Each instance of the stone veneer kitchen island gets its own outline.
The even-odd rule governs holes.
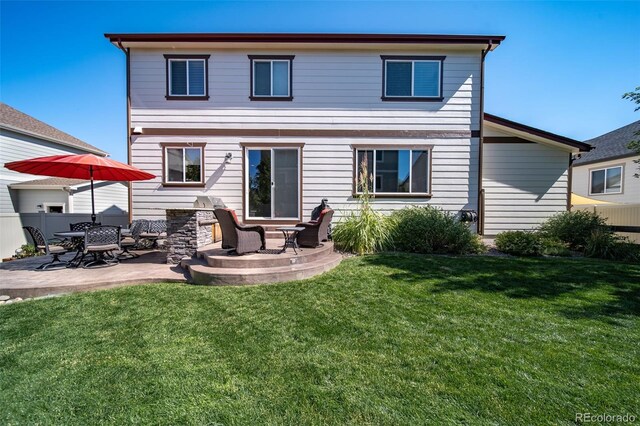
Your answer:
[[[201,208],[182,208],[178,209],[166,209],[167,231],[167,264],[178,264],[182,259],[193,257],[196,253],[197,249],[210,244],[213,242],[213,236],[212,227],[217,221],[213,209]]]

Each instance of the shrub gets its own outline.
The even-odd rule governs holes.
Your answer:
[[[604,228],[593,231],[587,240],[584,251],[585,256],[610,260],[631,261],[636,262],[640,261],[640,246],[632,243],[627,238],[616,235]]]
[[[597,214],[589,211],[577,210],[578,211],[565,212],[554,215],[541,225],[540,230],[546,237],[559,240],[568,244],[571,249],[578,250],[583,250],[587,243],[588,239],[594,231],[602,230],[607,228],[605,220]]]
[[[383,250],[389,243],[389,223],[388,218],[374,210],[370,204],[370,195],[368,191],[366,164],[364,164],[359,178],[360,185],[363,189],[363,193],[359,199],[359,206],[357,212],[351,212],[344,218],[336,224],[332,232],[332,238],[337,248],[360,255],[372,253]]]
[[[401,251],[419,253],[443,253],[454,254],[477,253],[484,251],[485,247],[478,236],[472,232],[468,225],[461,222],[452,214],[430,206],[424,207],[414,206],[395,211],[390,218],[392,248]]]
[[[33,245],[27,244],[23,244],[20,249],[16,250],[16,254],[18,258],[21,258],[32,257],[40,255],[40,253],[38,249]]]
[[[495,239],[495,243],[498,250],[508,254],[520,256],[540,256],[543,252],[543,245],[541,237],[536,232],[522,231],[506,231],[497,235]]]
[[[567,244],[557,239],[545,237],[541,237],[542,247],[542,254],[549,256],[561,256],[563,257],[571,255],[571,252],[567,246]]]

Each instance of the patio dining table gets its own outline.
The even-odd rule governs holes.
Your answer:
[[[73,245],[73,249],[76,250],[76,254],[71,261],[68,262],[71,267],[78,267],[80,264],[78,260],[82,256],[84,245],[84,241],[85,231],[60,231],[58,232],[54,232],[53,235],[60,238],[67,238],[71,239]],[[127,236],[131,234],[130,229],[126,228],[121,228],[121,236]],[[75,264],[77,260],[79,263]]]

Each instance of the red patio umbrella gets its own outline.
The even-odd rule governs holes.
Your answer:
[[[156,176],[126,164],[92,154],[83,154],[81,155],[59,155],[35,158],[7,163],[3,165],[8,169],[23,173],[38,175],[83,179],[91,180],[92,222],[96,220],[94,200],[94,180],[117,181],[131,181],[152,179]]]

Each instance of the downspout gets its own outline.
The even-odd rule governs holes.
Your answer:
[[[126,110],[127,116],[127,123],[126,127],[127,137],[127,164],[132,165],[131,132],[131,108],[130,85],[130,48],[124,48],[120,39],[117,41],[118,48],[124,52],[126,59],[126,98],[127,106]],[[128,220],[130,224],[132,221],[132,211],[133,207],[132,198],[132,181],[127,182],[128,188]]]
[[[569,154],[568,176],[567,185],[568,185],[567,192],[567,211],[571,211],[572,203],[571,205],[572,185],[572,165],[576,158],[575,158],[573,153]]]
[[[486,55],[490,52],[493,45],[491,41],[490,41],[486,49],[482,49],[481,56],[480,83],[480,99],[479,138],[479,157],[478,180],[478,218],[477,231],[479,235],[484,235],[485,213],[485,192],[482,184],[483,174],[483,152],[484,108],[484,64]]]

